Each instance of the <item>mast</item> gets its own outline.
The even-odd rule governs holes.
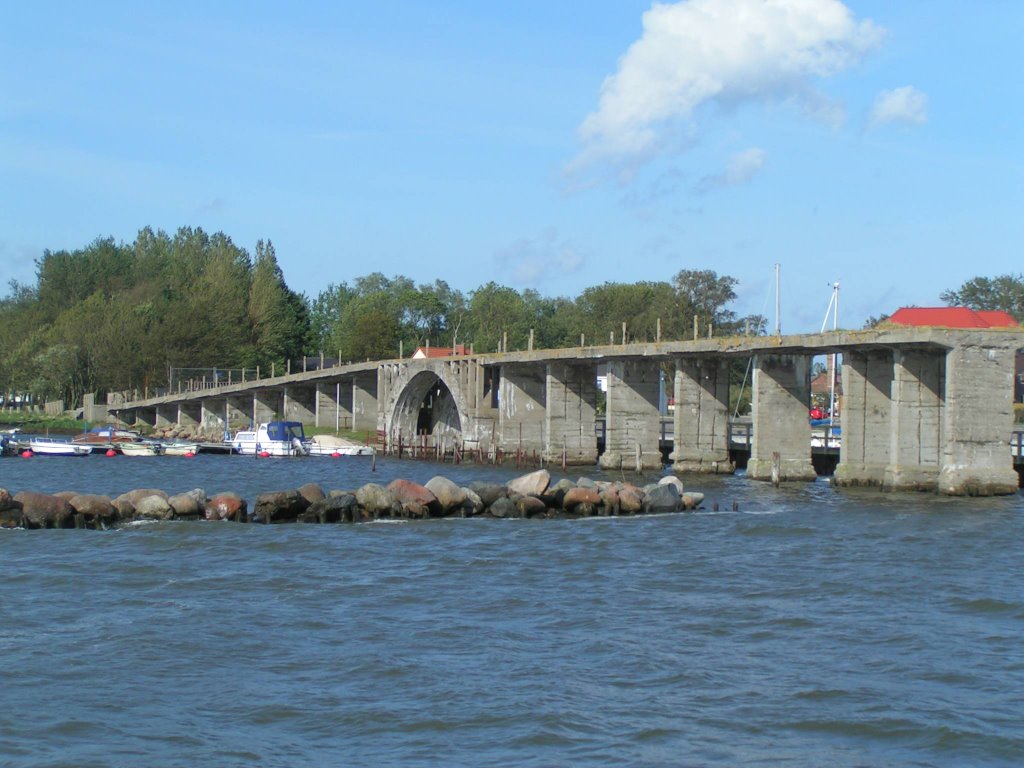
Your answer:
[[[781,333],[780,304],[780,295],[779,291],[780,281],[780,263],[775,263],[774,267],[775,271],[775,335],[780,337]]]

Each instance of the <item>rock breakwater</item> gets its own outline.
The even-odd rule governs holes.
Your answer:
[[[227,491],[210,495],[198,488],[173,495],[156,488],[135,489],[113,497],[68,490],[52,494],[23,491],[13,494],[0,487],[0,527],[36,529],[72,528],[107,529],[141,521],[182,520],[230,521],[240,523],[354,523],[381,520],[412,520],[447,517],[529,518],[569,518],[667,513],[698,509],[704,494],[685,491],[679,479],[668,476],[658,483],[639,487],[627,482],[600,482],[584,478],[574,481],[564,479],[552,484],[548,470],[538,470],[504,484],[476,482],[464,487],[438,475],[423,485],[407,480],[395,480],[386,486],[370,482],[354,490],[326,490],[312,482],[297,488],[259,494],[251,504],[238,493]]]

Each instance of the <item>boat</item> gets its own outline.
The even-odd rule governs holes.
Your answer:
[[[199,443],[192,443],[173,442],[162,444],[164,455],[173,456],[189,456],[194,455],[199,452]]]
[[[146,441],[138,442],[120,442],[116,444],[124,456],[155,456],[160,455],[163,451],[163,447],[159,442]]]
[[[312,438],[309,448],[309,454],[313,456],[368,456],[373,455],[373,450],[370,446],[352,441],[345,438],[329,435],[317,435]]]
[[[88,456],[91,452],[91,447],[49,437],[34,437],[29,440],[28,448],[34,455],[47,456]]]
[[[273,421],[257,424],[251,429],[237,432],[231,442],[233,451],[242,455],[265,456],[276,456],[281,457],[310,455],[310,442],[305,436],[302,423],[294,421]]]
[[[137,431],[121,429],[108,425],[96,427],[86,432],[79,434],[72,438],[72,442],[81,445],[87,445],[99,450],[124,443],[132,443],[141,441],[143,436]]]

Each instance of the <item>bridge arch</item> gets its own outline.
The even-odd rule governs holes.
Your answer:
[[[461,440],[468,427],[469,416],[465,405],[465,397],[456,378],[447,375],[447,369],[431,367],[426,369],[402,371],[410,377],[400,376],[394,391],[393,404],[389,409],[390,418],[387,427],[390,439],[395,442],[401,434],[403,440],[411,440],[414,436],[425,432],[436,439],[449,440]]]

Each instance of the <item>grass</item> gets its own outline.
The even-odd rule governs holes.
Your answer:
[[[50,417],[37,413],[2,410],[0,414],[0,425],[7,427],[16,427],[25,432],[38,433],[75,434],[85,431],[87,427],[87,422],[80,420],[71,419],[64,417]]]

